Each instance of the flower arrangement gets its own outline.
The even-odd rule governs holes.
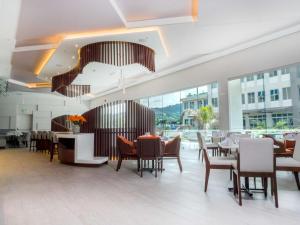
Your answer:
[[[85,122],[86,122],[86,120],[83,116],[79,115],[71,115],[67,117],[67,120],[70,121],[75,125],[79,125]]]

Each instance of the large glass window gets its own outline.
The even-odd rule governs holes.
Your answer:
[[[218,83],[215,82],[210,84],[195,88],[180,91],[168,94],[141,99],[140,98],[140,103],[150,107],[155,111],[156,120],[156,127],[157,131],[165,130],[165,135],[170,136],[175,132],[182,130],[194,130],[206,128],[211,129],[218,129],[219,107],[218,99],[219,95],[218,88]],[[205,114],[205,112],[210,114],[208,121]],[[192,137],[196,139],[195,130]],[[201,115],[201,109],[203,113]]]
[[[296,64],[296,65],[284,66],[279,69],[277,68],[256,73],[256,82],[249,84],[244,80],[251,80],[248,75],[247,75],[228,81],[228,93],[230,113],[230,129],[240,130],[243,129],[249,130],[258,136],[267,133],[281,137],[282,137],[282,133],[292,130],[290,129],[300,129],[300,64]],[[260,104],[252,104],[256,102]]]

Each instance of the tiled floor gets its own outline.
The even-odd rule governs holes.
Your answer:
[[[203,193],[204,177],[204,166],[197,158],[197,150],[184,149],[182,153],[184,172],[180,174],[176,161],[169,160],[165,162],[166,171],[156,179],[152,174],[145,172],[142,179],[135,172],[136,165],[130,161],[124,163],[119,172],[115,172],[116,162],[112,162],[99,168],[91,168],[75,167],[61,164],[57,161],[50,163],[46,154],[34,153],[23,150],[0,150],[0,225],[46,225],[50,224],[57,225],[92,225],[96,224],[107,225],[127,224],[148,225],[175,225],[226,224],[230,225],[239,224],[273,224],[299,224],[300,218],[300,191],[298,191],[292,174],[283,172],[278,173],[279,209],[274,208],[274,203],[270,196],[266,199],[260,194],[256,194],[253,199],[243,199],[243,207],[239,206],[231,193],[227,191],[227,187],[231,185],[228,172],[218,171],[212,171],[207,194]]]

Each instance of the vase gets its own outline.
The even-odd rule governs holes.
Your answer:
[[[80,133],[80,125],[74,124],[72,126],[72,130],[74,134],[76,134]]]

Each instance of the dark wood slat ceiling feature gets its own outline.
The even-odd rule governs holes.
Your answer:
[[[154,50],[150,48],[140,44],[128,42],[118,41],[108,41],[104,42],[100,42],[87,45],[81,48],[79,52],[79,59],[78,63],[75,68],[63,74],[52,77],[52,92],[56,91],[66,96],[71,97],[75,97],[89,93],[90,93],[90,85],[72,85],[72,83],[75,79],[82,71],[85,66],[91,62],[98,62],[118,66],[123,66],[137,63],[143,66],[152,72],[155,72],[155,54]]]

